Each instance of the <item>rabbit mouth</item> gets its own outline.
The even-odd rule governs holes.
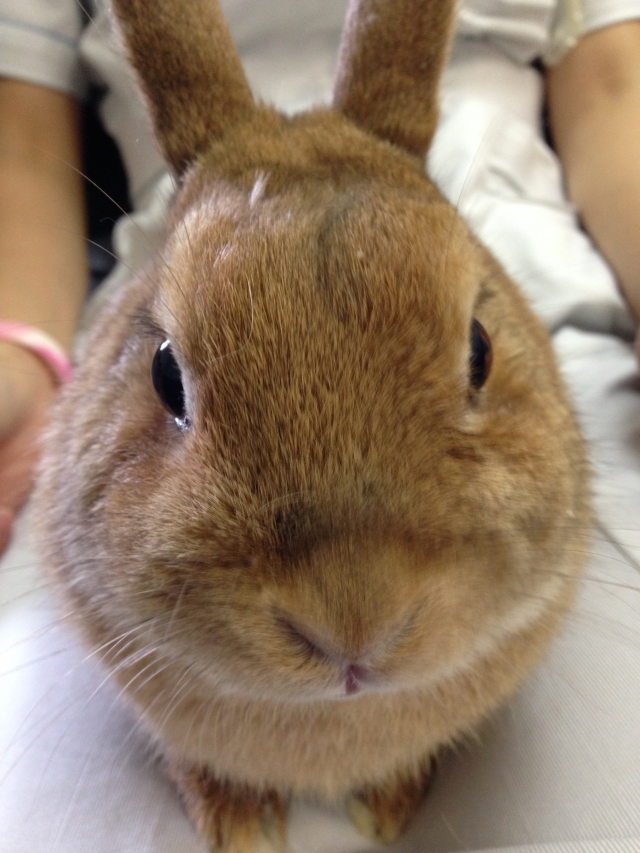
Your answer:
[[[347,668],[344,674],[345,695],[355,695],[371,680],[372,674],[368,668],[357,664],[350,664]]]
[[[320,690],[326,694],[327,686],[330,699],[345,699],[365,693],[397,692],[398,685],[389,671],[393,666],[396,648],[406,632],[405,626],[392,638],[377,642],[370,642],[358,649],[338,644],[327,635],[304,625],[281,613],[276,616],[276,623],[281,630],[298,674],[306,670],[313,682],[320,683]]]

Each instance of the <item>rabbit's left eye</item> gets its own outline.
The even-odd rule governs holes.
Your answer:
[[[164,407],[180,421],[184,421],[186,412],[183,386],[181,372],[172,350],[170,340],[165,340],[159,347],[154,356],[151,367],[151,377],[154,390]]]
[[[469,381],[472,387],[476,390],[480,389],[484,384],[490,372],[492,361],[492,350],[490,338],[482,325],[474,318],[471,324],[470,341]]]

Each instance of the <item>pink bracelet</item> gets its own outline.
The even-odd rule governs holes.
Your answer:
[[[44,361],[58,383],[63,384],[69,381],[72,377],[72,368],[70,360],[61,346],[50,336],[37,328],[15,322],[5,321],[0,321],[0,341],[15,343],[27,349]]]

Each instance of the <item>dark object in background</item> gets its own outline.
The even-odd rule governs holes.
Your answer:
[[[115,264],[112,242],[112,233],[115,222],[126,212],[130,212],[131,208],[126,175],[116,144],[103,128],[98,116],[98,107],[104,91],[96,88],[91,90],[82,110],[82,168],[85,178],[84,184],[88,239],[88,259],[90,276],[89,289],[94,290],[110,272]]]
[[[545,98],[542,111],[541,120],[541,126],[545,142],[555,152],[555,148],[551,132],[548,110],[548,106]],[[542,60],[538,58],[531,63],[532,67],[535,68],[544,80],[546,76],[546,68]]]

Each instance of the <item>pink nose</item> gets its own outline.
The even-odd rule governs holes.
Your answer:
[[[348,695],[352,695],[358,692],[364,684],[370,680],[371,672],[365,667],[361,665],[352,663],[347,668],[345,672],[345,690]]]
[[[368,667],[360,663],[355,663],[344,657],[315,636],[311,638],[310,631],[302,631],[288,619],[281,619],[281,624],[285,627],[290,638],[303,650],[308,654],[331,663],[340,669],[343,674],[346,694],[351,695],[358,692],[364,685],[372,680],[373,674]]]

